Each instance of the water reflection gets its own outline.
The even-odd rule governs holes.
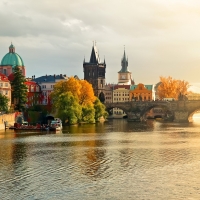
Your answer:
[[[128,122],[125,120],[109,120],[104,124],[100,123],[96,124],[65,127],[62,133],[42,133],[22,134],[11,131],[0,132],[0,193],[2,199],[78,199],[169,199],[187,199],[191,198],[200,199],[199,181],[200,171],[200,136],[199,132],[200,128],[200,124],[196,123],[185,124],[171,123],[164,123],[150,120],[145,123]]]

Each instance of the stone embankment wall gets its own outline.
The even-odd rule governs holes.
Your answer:
[[[10,113],[12,114],[6,114],[0,115],[0,130],[6,129],[5,128],[4,122],[7,121],[7,125],[9,126],[13,126],[15,122],[15,113]]]

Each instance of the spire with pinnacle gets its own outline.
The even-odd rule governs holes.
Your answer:
[[[96,42],[93,41],[93,45],[90,59],[90,63],[99,64],[100,63],[100,59],[96,45]]]
[[[121,68],[120,72],[128,72],[128,56],[126,59],[125,46],[124,49],[124,54],[121,60],[121,64],[122,68]]]

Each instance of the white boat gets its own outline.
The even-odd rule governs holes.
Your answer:
[[[62,130],[62,121],[58,118],[56,118],[52,121],[51,121],[49,129],[51,132],[51,130],[55,131],[59,131]]]

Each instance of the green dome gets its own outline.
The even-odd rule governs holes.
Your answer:
[[[7,53],[3,58],[1,62],[1,66],[2,65],[6,66],[4,65],[19,66],[24,66],[24,64],[22,58],[16,53]]]
[[[11,44],[9,48],[9,53],[6,54],[3,58],[1,62],[1,67],[2,65],[5,66],[9,65],[12,66],[24,66],[24,63],[21,57],[16,53],[15,52],[15,48],[13,44]]]

